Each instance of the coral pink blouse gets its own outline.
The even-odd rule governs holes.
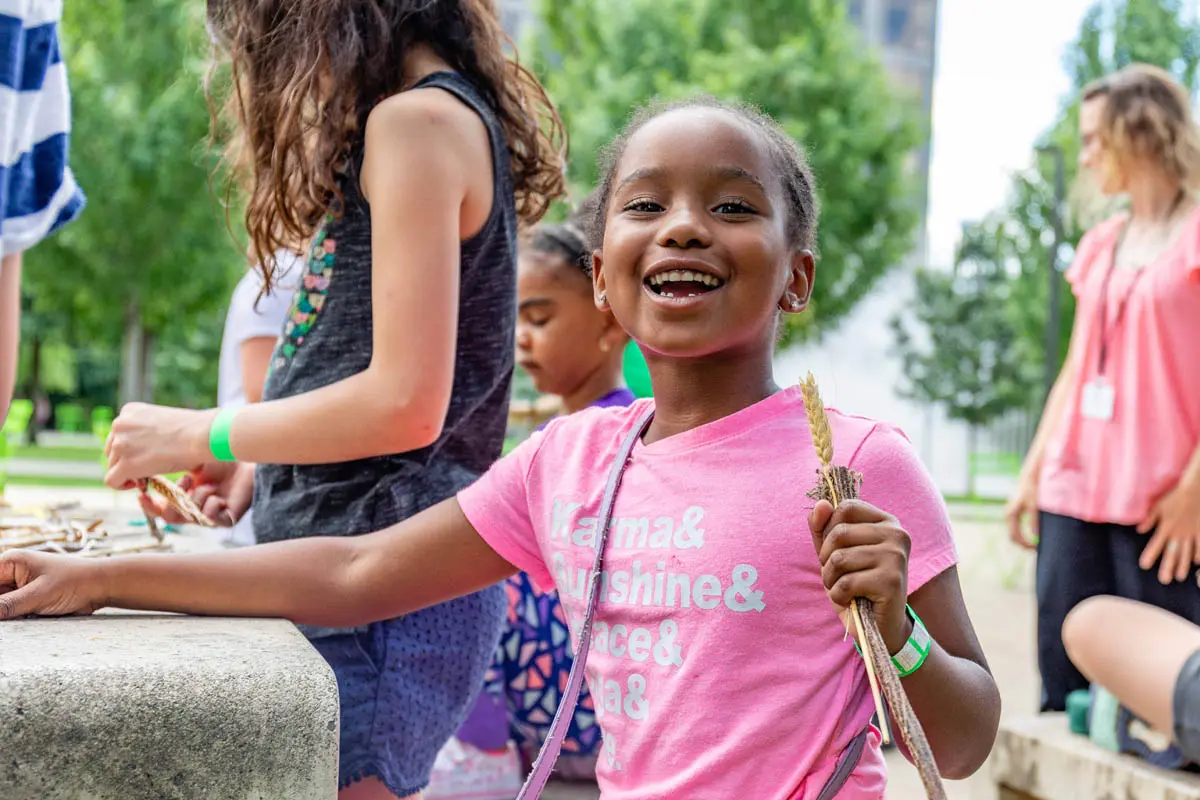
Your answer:
[[[1049,441],[1039,480],[1039,505],[1043,510],[1088,521],[1133,525],[1142,521],[1155,501],[1176,485],[1200,438],[1200,207],[1191,212],[1176,240],[1153,262],[1139,271],[1113,269],[1113,247],[1126,219],[1123,214],[1106,221],[1085,234],[1066,276],[1077,298],[1073,357],[1081,362],[1076,384]]]

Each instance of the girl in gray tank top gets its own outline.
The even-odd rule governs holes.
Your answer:
[[[242,146],[238,163],[249,178],[246,220],[255,253],[270,281],[274,252],[285,239],[311,242],[259,403],[230,414],[130,405],[114,423],[108,482],[118,488],[155,474],[192,468],[187,485],[210,517],[224,521],[240,518],[253,500],[255,537],[260,544],[313,536],[354,536],[387,527],[452,496],[476,480],[501,453],[506,425],[514,349],[516,244],[519,224],[536,222],[562,190],[558,120],[535,78],[503,56],[503,33],[487,0],[342,0],[298,5],[284,14],[244,0],[210,0],[208,22],[213,41],[230,55],[241,90],[228,100]],[[351,629],[301,628],[335,670],[341,698],[340,787],[366,780],[373,797],[407,797],[423,790],[438,749],[461,722],[480,688],[506,612],[500,585],[396,619]]]

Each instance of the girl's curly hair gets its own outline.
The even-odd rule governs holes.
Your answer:
[[[559,115],[535,76],[504,53],[507,39],[489,0],[208,0],[208,26],[211,40],[230,57],[231,74],[224,110],[233,127],[224,153],[233,183],[243,184],[247,194],[245,221],[253,254],[270,286],[275,250],[309,240],[327,213],[337,214],[342,198],[339,181],[347,172],[355,143],[362,137],[368,114],[381,99],[401,91],[406,54],[416,45],[426,45],[478,88],[495,108],[507,139],[518,216],[525,227],[538,221],[564,190],[565,135]],[[211,82],[218,64],[215,60],[208,87],[215,135],[220,125]]]

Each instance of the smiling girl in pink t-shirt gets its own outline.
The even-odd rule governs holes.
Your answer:
[[[770,372],[779,314],[804,310],[813,285],[816,202],[811,175],[800,152],[775,122],[753,110],[700,100],[639,116],[615,146],[602,183],[593,234],[595,298],[642,347],[654,381],[655,397],[624,408],[586,410],[551,423],[458,497],[384,531],[363,537],[313,538],[212,555],[131,557],[95,563],[20,551],[0,558],[0,615],[61,614],[111,605],[217,614],[276,616],[322,625],[344,625],[391,617],[488,585],[524,569],[543,587],[557,587],[577,638],[591,589],[598,599],[587,671],[604,745],[597,775],[605,800],[711,798],[880,800],[887,781],[864,666],[838,615],[858,595],[873,601],[884,640],[894,655],[929,650],[906,666],[903,683],[945,777],[963,779],[983,764],[997,732],[1000,698],[963,605],[950,526],[942,500],[903,434],[887,424],[831,412],[836,461],[863,474],[863,500],[832,507],[806,499],[818,467],[799,391],[777,387]],[[609,474],[624,462],[608,527],[598,522]],[[592,572],[601,534],[607,535],[602,571]]]

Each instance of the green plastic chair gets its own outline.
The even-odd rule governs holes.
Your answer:
[[[7,460],[9,456],[9,439],[19,443],[24,435],[32,418],[33,412],[33,402],[27,399],[16,399],[12,401],[8,415],[0,428],[0,497],[4,494],[7,481]]]
[[[56,408],[56,426],[59,431],[65,432],[84,433],[88,428],[84,409],[78,404],[59,404]]]
[[[4,437],[11,437],[18,438],[24,435],[33,416],[34,405],[32,401],[27,399],[14,399],[11,404],[8,415],[3,424],[3,431]]]
[[[112,408],[105,406],[100,406],[93,409],[91,416],[92,429],[93,435],[97,437],[101,442],[105,441],[111,429],[114,417],[114,412]]]
[[[623,363],[623,372],[626,383],[636,398],[647,398],[652,396],[652,388],[647,365],[639,347],[630,339],[624,352]]]

